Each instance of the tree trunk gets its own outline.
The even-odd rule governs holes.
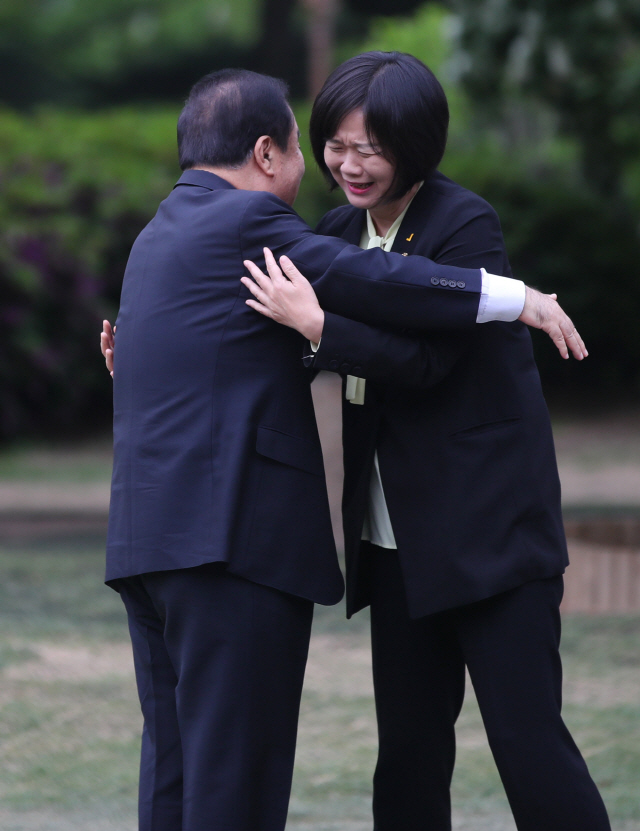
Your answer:
[[[336,21],[339,9],[339,0],[303,0],[303,4],[307,12],[307,32],[308,54],[307,83],[308,97],[312,100],[317,95],[328,76],[334,67],[334,49]]]

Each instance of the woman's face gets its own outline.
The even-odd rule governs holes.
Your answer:
[[[380,154],[380,148],[372,145],[366,133],[362,110],[358,109],[349,113],[341,122],[334,136],[326,141],[324,151],[325,162],[335,180],[345,193],[350,203],[355,207],[369,209],[378,205],[390,188],[395,174],[395,165]]]

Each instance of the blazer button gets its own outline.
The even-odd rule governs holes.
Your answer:
[[[329,369],[334,371],[337,370],[338,366],[338,361],[336,360],[331,360],[329,363]]]
[[[463,289],[466,287],[466,283],[463,281],[457,281],[457,287],[461,289]]]
[[[440,284],[440,280],[436,277],[435,276],[431,278],[431,281],[432,285],[436,286]]]
[[[456,281],[452,280],[449,280],[448,283],[449,287],[454,288],[456,288]]]
[[[351,366],[347,363],[343,363],[340,367],[340,373],[345,374],[350,374],[351,370]]]
[[[439,282],[441,286],[446,287],[448,287],[449,283],[449,281],[445,278],[441,278]]]

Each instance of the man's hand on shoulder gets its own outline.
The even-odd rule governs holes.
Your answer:
[[[581,360],[589,355],[583,341],[572,322],[557,302],[557,294],[547,295],[527,286],[524,307],[519,320],[532,327],[545,331],[555,343],[563,358],[568,359],[570,351],[577,360]]]

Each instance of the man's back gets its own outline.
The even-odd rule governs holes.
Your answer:
[[[243,270],[240,234],[245,213],[257,194],[235,189],[216,176],[216,189],[181,183],[160,206],[158,213],[136,241],[127,267],[117,328],[117,365],[114,388],[114,468],[108,550],[107,579],[224,560],[235,574],[320,602],[337,602],[343,591],[331,531],[322,460],[309,385],[311,378],[302,363],[303,341],[299,335],[257,315],[243,302],[249,294],[239,282]],[[161,339],[164,348],[161,360],[157,348]]]

